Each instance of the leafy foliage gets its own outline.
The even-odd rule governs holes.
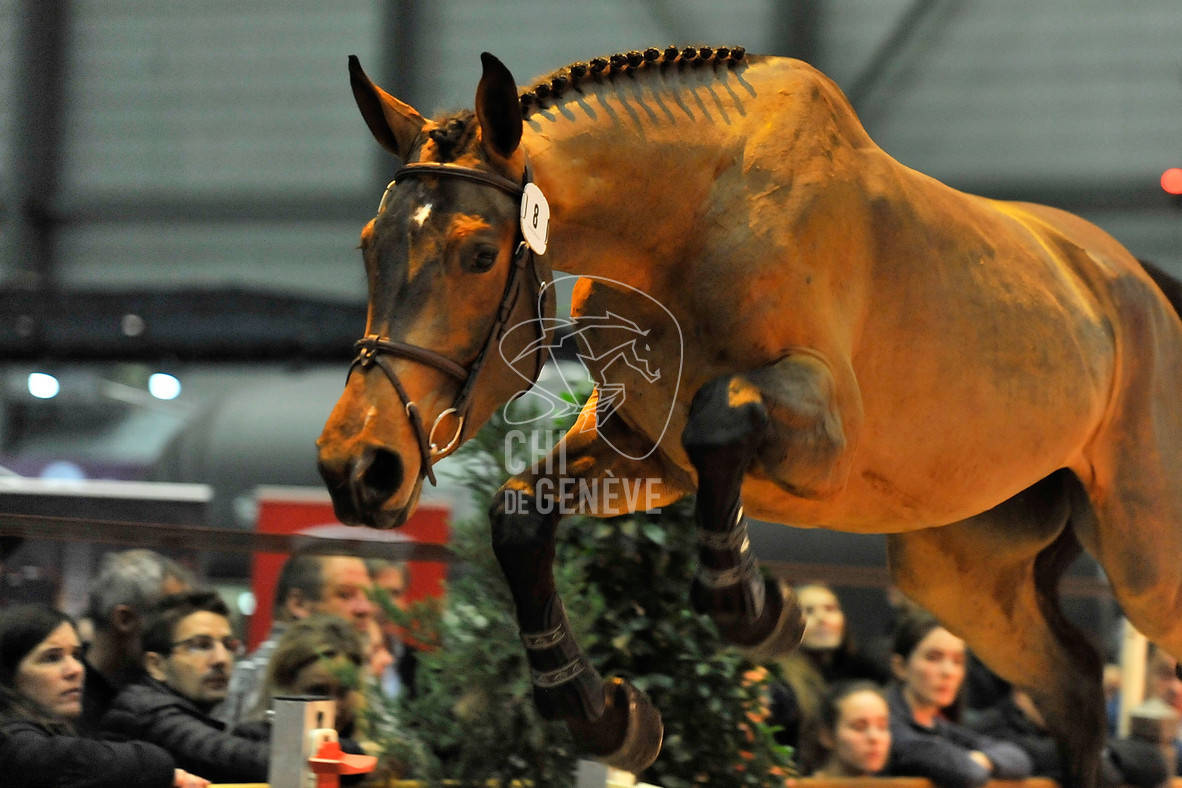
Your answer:
[[[682,501],[658,514],[637,514],[606,520],[569,516],[560,523],[555,574],[575,634],[602,676],[621,675],[649,694],[665,721],[665,738],[661,756],[642,778],[668,788],[695,786],[783,786],[791,750],[777,745],[765,723],[766,673],[754,669],[738,653],[725,649],[711,620],[688,609],[689,587],[696,565],[692,502]],[[533,708],[528,665],[517,632],[513,603],[489,543],[487,518],[480,516],[453,525],[452,546],[463,564],[450,582],[443,611],[388,609],[403,625],[426,627],[415,634],[441,646],[420,655],[415,697],[375,708],[370,730],[413,777],[434,784],[449,778],[471,785],[495,778],[505,786],[515,779],[546,787],[572,785],[577,752],[564,724],[543,721]],[[510,426],[497,417],[459,454],[466,482],[483,512],[506,476],[505,438]]]

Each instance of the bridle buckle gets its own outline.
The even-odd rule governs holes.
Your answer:
[[[367,369],[375,364],[377,359],[378,353],[377,347],[371,344],[359,345],[359,349],[355,364],[359,364],[362,368]]]
[[[451,454],[459,447],[466,418],[465,414],[459,413],[455,407],[450,407],[439,414],[435,420],[428,436],[428,442],[432,463]],[[445,418],[452,415],[456,417],[457,425],[455,430],[447,444],[441,448],[436,442],[436,432]]]

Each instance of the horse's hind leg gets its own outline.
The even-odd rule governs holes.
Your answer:
[[[898,587],[937,617],[972,648],[993,671],[1030,694],[1059,743],[1069,786],[1096,786],[1105,728],[1100,657],[1092,643],[1061,614],[1056,586],[1064,570],[1080,551],[1073,529],[1072,488],[1079,485],[1071,473],[1060,471],[992,510],[960,523],[891,536],[888,543],[891,572]]]
[[[821,467],[821,475],[829,475],[845,443],[832,401],[832,382],[827,369],[812,357],[788,357],[773,365],[739,375],[722,376],[707,383],[695,394],[682,436],[683,445],[698,474],[696,517],[699,539],[700,566],[690,593],[694,609],[711,615],[725,640],[749,648],[761,657],[789,651],[799,643],[804,625],[793,591],[761,576],[747,537],[748,528],[739,496],[746,471],[769,455],[776,456],[777,481],[810,486]]]
[[[1182,659],[1182,407],[1177,400],[1182,387],[1182,350],[1167,375],[1157,377],[1155,397],[1122,403],[1123,411],[1093,442],[1090,458],[1095,477],[1078,496],[1094,515],[1081,520],[1077,528],[1081,544],[1101,563],[1123,612],[1140,632],[1171,654]]]
[[[1116,312],[1112,319],[1124,348],[1106,421],[1087,447],[1081,474],[1094,515],[1077,528],[1082,545],[1102,564],[1123,611],[1138,630],[1176,657],[1182,658],[1182,405],[1179,401],[1182,382],[1182,283],[1152,265],[1144,266],[1170,304],[1162,303],[1160,294],[1137,277],[1127,276],[1113,282]]]

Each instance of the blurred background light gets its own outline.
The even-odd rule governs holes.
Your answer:
[[[34,397],[42,399],[50,399],[56,396],[60,390],[60,383],[56,377],[47,373],[35,372],[29,374],[27,381],[27,387],[30,394]]]
[[[256,609],[256,599],[254,594],[250,591],[244,591],[237,596],[237,606],[240,612],[245,616],[249,616],[253,615]]]
[[[154,373],[149,377],[148,384],[148,389],[150,394],[157,399],[166,400],[176,399],[181,392],[181,383],[178,378],[170,374],[164,373]]]
[[[1182,168],[1174,167],[1164,171],[1161,177],[1161,187],[1168,193],[1176,195],[1182,195]]]
[[[64,460],[58,460],[49,463],[42,469],[39,475],[41,479],[75,480],[82,480],[87,478],[86,472],[77,464],[73,462]]]

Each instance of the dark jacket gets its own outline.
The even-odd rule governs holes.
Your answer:
[[[887,693],[890,709],[891,753],[886,772],[892,776],[926,777],[941,788],[971,788],[982,785],[990,779],[1023,779],[1031,775],[1032,760],[1022,749],[1012,743],[995,740],[945,720],[937,719],[932,728],[916,723],[897,683]],[[981,751],[993,764],[992,774],[968,756],[971,751]]]
[[[83,658],[85,669],[82,700],[82,714],[78,721],[80,727],[86,734],[94,734],[99,731],[102,717],[110,707],[121,688]]]
[[[1063,766],[1055,740],[1048,732],[1031,720],[1011,698],[1006,698],[996,705],[973,715],[967,723],[973,730],[993,738],[1012,742],[1023,748],[1033,760],[1033,776],[1052,778],[1062,785],[1065,776]],[[1100,783],[1105,786],[1133,785],[1148,788],[1162,784],[1168,775],[1167,767],[1159,751],[1148,743],[1124,739],[1109,742],[1102,753]]]
[[[267,742],[254,741],[229,733],[224,724],[198,709],[194,704],[162,683],[145,676],[141,681],[124,687],[101,722],[104,732],[126,739],[136,739],[153,742],[171,753],[180,768],[215,782],[265,782],[268,776],[269,746]]]
[[[11,720],[0,723],[0,782],[6,788],[171,788],[174,782],[175,760],[160,747],[144,742],[109,742],[72,735],[58,734],[39,724],[23,720]]]

